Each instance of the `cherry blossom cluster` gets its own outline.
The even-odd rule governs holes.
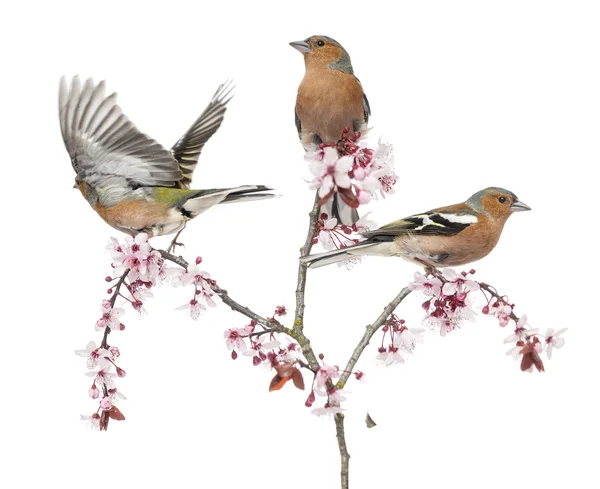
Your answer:
[[[521,371],[533,372],[534,368],[543,372],[545,368],[540,355],[545,351],[549,360],[552,356],[553,350],[561,348],[565,344],[565,340],[562,336],[568,328],[562,328],[555,332],[551,327],[542,335],[538,328],[531,328],[528,324],[527,316],[523,315],[519,319],[513,312],[514,304],[510,304],[506,297],[502,297],[495,293],[488,297],[482,288],[487,303],[483,308],[481,313],[497,318],[501,327],[506,327],[512,320],[515,325],[514,332],[503,340],[505,344],[515,344],[506,354],[517,360],[521,360],[520,365]],[[488,289],[493,291],[492,287],[487,286]]]
[[[345,203],[351,207],[356,208],[360,205],[366,204],[379,195],[383,197],[394,192],[394,186],[398,178],[393,171],[394,167],[393,146],[384,142],[380,139],[375,149],[368,148],[365,141],[359,141],[360,133],[351,133],[345,129],[339,142],[326,145],[322,143],[316,151],[308,152],[305,157],[314,178],[310,183],[310,189],[317,190],[322,204],[328,200],[334,192],[338,192]]]
[[[197,258],[194,265],[184,268],[168,268],[160,252],[149,246],[147,233],[140,233],[133,238],[128,237],[122,242],[113,237],[105,249],[110,253],[113,276],[107,276],[105,280],[111,284],[107,292],[111,297],[101,302],[101,317],[96,321],[95,329],[104,333],[99,347],[94,341],[90,341],[85,349],[77,350],[76,354],[87,359],[87,376],[93,379],[87,394],[99,403],[97,410],[91,415],[81,415],[82,419],[89,422],[92,427],[102,430],[107,429],[109,419],[121,420],[126,419],[114,403],[126,398],[116,387],[115,380],[126,376],[125,371],[115,363],[120,356],[119,348],[108,342],[109,334],[125,330],[125,326],[121,321],[126,309],[115,306],[117,299],[121,299],[124,305],[129,304],[138,314],[145,314],[144,303],[152,294],[151,289],[161,284],[170,276],[172,285],[176,287],[193,285],[195,294],[190,302],[181,307],[189,310],[195,320],[206,306],[214,306],[212,287],[215,283],[206,272],[200,271],[198,267],[202,260]]]
[[[266,327],[252,319],[249,324],[241,328],[232,328],[225,331],[224,336],[227,348],[231,351],[231,359],[236,360],[240,354],[252,358],[252,365],[257,366],[262,364],[274,369],[276,373],[269,386],[269,391],[280,390],[290,379],[298,389],[304,390],[304,383],[302,375],[297,367],[300,362],[299,352],[299,345],[293,341],[283,346],[281,342],[276,339],[277,332],[270,328]],[[276,317],[287,315],[285,306],[277,306],[273,316],[267,319],[274,322]]]
[[[152,249],[146,233],[140,233],[133,238],[128,236],[122,244],[116,238],[112,238],[106,249],[111,254],[113,273],[113,278],[107,276],[106,281],[111,282],[122,278],[126,279],[125,286],[130,295],[124,295],[117,291],[121,297],[128,301],[137,312],[145,314],[143,304],[146,299],[152,297],[150,289],[164,281],[167,277],[165,263],[159,252]]]
[[[344,411],[340,404],[346,399],[341,394],[339,389],[335,388],[335,380],[340,377],[340,371],[338,366],[334,366],[323,363],[314,375],[311,391],[305,402],[306,407],[312,407],[316,399],[317,395],[321,397],[326,397],[326,401],[322,407],[314,408],[311,413],[319,416],[335,414]],[[321,353],[318,358],[323,361],[324,357]]]
[[[115,385],[115,377],[121,378],[126,375],[125,371],[117,366],[116,362],[120,354],[119,349],[115,346],[111,346],[104,343],[99,348],[94,341],[90,341],[85,349],[75,351],[77,355],[87,358],[87,366],[90,371],[85,374],[93,379],[92,384],[88,391],[88,395],[99,402],[97,411],[90,415],[81,415],[81,419],[90,423],[93,428],[101,430],[107,430],[109,419],[121,420],[125,419],[120,410],[114,405],[116,401],[125,399],[124,395],[118,391]],[[114,366],[116,373],[112,372]]]
[[[197,320],[203,311],[210,307],[216,307],[216,304],[212,298],[214,294],[212,287],[217,283],[210,278],[210,274],[199,269],[198,266],[202,261],[202,257],[197,257],[194,264],[185,269],[181,268],[170,268],[166,270],[171,279],[171,285],[177,287],[194,285],[194,292],[192,298],[189,302],[177,308],[179,310],[183,310],[188,311],[192,319]]]
[[[442,336],[460,326],[462,320],[474,320],[471,297],[473,291],[481,291],[487,304],[482,308],[482,313],[497,319],[501,327],[506,327],[512,320],[515,325],[514,333],[507,337],[504,342],[514,345],[506,354],[520,361],[521,370],[531,372],[535,369],[545,371],[540,355],[544,350],[550,360],[553,350],[563,347],[565,341],[562,336],[567,329],[563,328],[557,331],[549,328],[545,334],[540,334],[538,329],[532,329],[527,324],[527,316],[518,317],[513,313],[514,305],[509,302],[507,298],[499,295],[492,286],[469,279],[471,275],[475,274],[475,270],[458,274],[450,269],[439,270],[433,269],[431,274],[427,276],[419,272],[415,272],[415,280],[408,285],[409,290],[420,292],[429,298],[421,305],[427,314],[424,322],[434,329],[439,329]],[[403,359],[390,359],[391,354],[398,356],[399,352],[383,348],[382,344],[379,360],[392,363],[403,362]]]
[[[457,274],[454,270],[445,268],[442,272],[437,271],[431,276],[426,276],[419,272],[414,273],[415,280],[407,285],[410,290],[420,292],[429,298],[421,305],[427,314],[424,322],[431,328],[439,331],[442,337],[460,326],[464,320],[474,320],[475,314],[472,308],[471,292],[480,290],[479,284],[468,278],[470,274],[475,274],[474,270]]]
[[[325,213],[322,213],[317,221],[317,227],[316,234],[312,239],[313,244],[320,243],[324,249],[329,250],[344,248],[360,241],[357,235],[366,231],[377,228],[377,224],[373,221],[368,219],[369,213],[366,214],[350,226],[343,224],[339,224],[335,217],[331,218]]]
[[[125,325],[120,321],[126,310],[115,306],[116,300],[120,297],[130,304],[133,309],[139,313],[144,313],[143,304],[146,299],[152,296],[150,289],[163,281],[166,277],[164,261],[158,251],[152,250],[145,233],[141,233],[134,238],[127,237],[122,244],[114,237],[106,248],[111,255],[113,274],[105,279],[111,285],[107,292],[111,297],[102,301],[101,308],[101,316],[96,322],[95,329],[104,333],[100,346],[91,340],[84,350],[76,350],[76,354],[87,358],[88,376],[93,379],[88,395],[99,403],[97,410],[91,415],[82,415],[82,419],[88,421],[92,427],[102,430],[107,430],[109,419],[124,420],[124,416],[114,403],[126,398],[115,386],[115,379],[125,377],[126,372],[115,363],[120,356],[118,346],[108,344],[109,333],[125,330]],[[127,292],[123,293],[123,287]]]
[[[378,349],[377,361],[387,366],[401,363],[405,363],[405,355],[411,355],[416,347],[416,343],[423,343],[423,334],[425,330],[422,328],[409,328],[405,325],[405,321],[392,314],[382,329],[383,334],[382,338],[381,345]]]

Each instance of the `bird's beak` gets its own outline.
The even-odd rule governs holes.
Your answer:
[[[288,43],[291,45],[289,46],[291,46],[297,50],[302,53],[307,53],[311,51],[311,48],[309,44],[305,41],[296,41]]]
[[[510,210],[514,212],[528,211],[532,209],[529,206],[524,203],[519,201],[520,200],[517,200],[511,205]]]

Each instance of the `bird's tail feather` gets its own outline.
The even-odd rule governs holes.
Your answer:
[[[360,219],[357,210],[347,205],[342,199],[340,195],[336,192],[329,200],[320,207],[320,214],[324,213],[328,215],[328,217],[335,217],[338,221],[338,223],[350,226]]]
[[[261,185],[248,185],[239,187],[224,189],[214,189],[193,191],[181,206],[182,210],[191,214],[190,217],[194,217],[213,206],[221,203],[238,202],[254,200],[258,200],[276,197],[277,195],[269,192],[271,188]]]
[[[300,261],[305,264],[310,268],[317,268],[335,263],[341,262],[363,254],[365,254],[359,251],[379,244],[366,241],[347,247],[322,253],[300,257]]]

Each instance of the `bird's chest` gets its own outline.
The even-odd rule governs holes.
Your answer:
[[[363,92],[360,83],[352,76],[336,70],[323,69],[321,70],[307,71],[299,87],[296,104],[296,112],[301,122],[303,132],[318,133],[326,144],[338,140],[342,131],[345,126],[352,130],[354,121],[364,120]]]
[[[110,206],[105,206],[98,202],[93,207],[103,220],[113,227],[124,232],[136,232],[143,231],[152,234],[158,234],[150,230],[156,227],[164,225],[164,223],[170,221],[169,211],[164,204],[146,199],[136,199],[132,200],[125,200],[114,205]]]

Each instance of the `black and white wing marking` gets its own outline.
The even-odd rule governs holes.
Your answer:
[[[94,187],[100,188],[104,186],[118,187],[137,186],[174,186],[182,177],[179,165],[171,153],[153,139],[139,131],[135,126],[123,113],[116,101],[116,93],[105,97],[105,82],[101,81],[98,85],[94,86],[92,79],[88,79],[82,86],[79,77],[75,76],[69,85],[65,77],[61,78],[59,90],[59,114],[61,130],[64,142],[71,159],[73,167],[79,178]]]
[[[393,222],[373,231],[368,231],[361,234],[372,241],[391,241],[396,237],[403,234],[432,235],[454,235],[459,233],[478,221],[476,213],[468,210],[457,212],[451,212],[433,211],[426,213],[412,216]]]
[[[199,156],[205,144],[219,128],[223,121],[227,103],[233,98],[232,92],[234,88],[234,83],[230,80],[220,85],[211,100],[209,104],[198,118],[184,135],[173,147],[171,151],[178,163],[183,174],[183,178],[178,183],[179,188],[189,188],[194,170],[196,168]]]

